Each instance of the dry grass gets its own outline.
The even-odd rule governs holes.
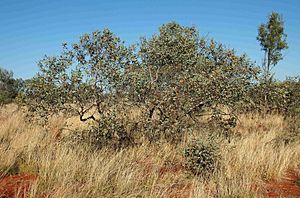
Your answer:
[[[220,142],[222,162],[222,168],[209,179],[203,180],[186,172],[182,166],[183,162],[182,153],[185,143],[176,146],[165,143],[154,145],[146,144],[117,152],[109,150],[104,150],[93,152],[81,146],[74,148],[57,140],[55,133],[61,133],[66,126],[82,126],[77,119],[65,120],[60,116],[52,118],[49,126],[43,127],[25,122],[24,114],[19,111],[15,111],[16,107],[11,105],[0,111],[0,171],[4,174],[24,173],[38,175],[38,180],[31,186],[28,197],[37,197],[42,195],[46,197],[151,197],[260,197],[259,191],[265,181],[271,178],[281,178],[286,170],[295,167],[300,164],[300,142],[288,144],[274,143],[276,139],[285,133],[286,123],[280,115],[270,115],[264,118],[258,115],[241,115],[239,124],[235,130],[235,135],[230,144],[225,141]]]

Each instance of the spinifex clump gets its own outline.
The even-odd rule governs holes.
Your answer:
[[[209,143],[202,140],[194,140],[191,144],[187,146],[184,151],[184,155],[186,162],[186,166],[193,174],[200,175],[206,177],[210,176],[210,175],[216,171],[219,161],[218,149],[217,146],[212,143]]]

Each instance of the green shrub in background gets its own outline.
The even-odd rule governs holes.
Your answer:
[[[23,82],[21,79],[17,79],[13,78],[13,73],[9,71],[2,68],[0,68],[0,106],[12,102],[17,96],[19,92],[22,88],[23,86]]]
[[[283,81],[272,81],[268,86],[268,91],[267,106],[265,106],[265,93],[266,85],[262,82],[254,83],[248,93],[251,100],[251,105],[246,107],[250,111],[256,110],[262,113],[265,107],[268,113],[274,112],[282,114],[288,117],[291,116],[295,116],[299,115],[300,111],[300,77],[289,77]]]

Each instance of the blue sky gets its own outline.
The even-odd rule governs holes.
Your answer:
[[[109,28],[129,44],[137,43],[142,35],[148,37],[157,32],[160,25],[172,21],[188,26],[195,25],[199,30],[201,35],[212,37],[232,48],[236,49],[238,53],[247,53],[251,59],[260,64],[263,56],[256,38],[258,25],[267,21],[267,16],[273,11],[277,11],[283,15],[285,22],[285,30],[288,36],[289,49],[283,52],[284,60],[279,63],[274,70],[278,79],[283,79],[287,76],[293,76],[300,75],[300,0],[205,0],[187,0],[183,1],[169,0],[153,0],[149,1],[135,0],[122,1],[78,0],[0,0],[0,66],[13,71],[16,77],[30,78],[38,71],[37,62],[45,55],[58,55],[61,50],[61,42],[76,42],[83,33],[88,33],[98,29]]]

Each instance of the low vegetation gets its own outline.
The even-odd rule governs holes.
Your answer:
[[[1,110],[0,121],[1,146],[0,150],[1,160],[1,176],[19,174],[26,174],[37,175],[38,179],[33,183],[28,194],[29,198],[44,195],[51,197],[156,197],[170,196],[171,197],[259,197],[263,195],[265,182],[275,178],[282,178],[288,169],[296,169],[300,162],[299,135],[297,140],[286,143],[285,139],[289,123],[281,116],[277,114],[262,116],[258,114],[245,114],[241,116],[230,143],[222,137],[213,137],[218,144],[219,150],[212,149],[205,143],[193,143],[195,139],[209,142],[212,137],[202,131],[194,131],[188,135],[184,141],[176,145],[163,141],[158,144],[152,144],[146,143],[118,151],[110,148],[95,150],[88,145],[82,144],[72,144],[63,137],[69,137],[70,131],[65,129],[67,123],[75,128],[84,127],[79,120],[72,118],[62,121],[63,117],[53,117],[45,127],[27,122],[26,115],[20,111],[15,112],[17,107],[12,104]],[[200,161],[193,162],[197,156],[204,156],[204,164]],[[205,152],[201,155],[194,151],[207,149],[208,159]],[[209,177],[199,175],[203,170],[208,171]],[[210,169],[211,166],[215,167],[215,159],[218,159],[218,168]],[[59,130],[63,131],[60,138],[55,135]],[[191,170],[189,164],[194,166]],[[190,151],[188,155],[184,151]],[[218,158],[213,157],[218,154]]]

